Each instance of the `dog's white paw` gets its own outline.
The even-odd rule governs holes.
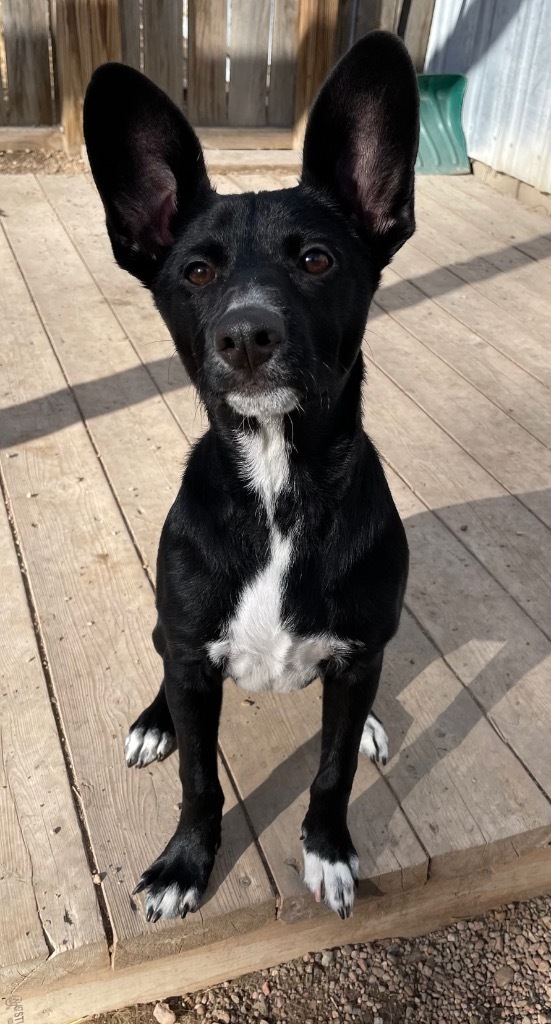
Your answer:
[[[306,886],[314,895],[318,903],[323,899],[326,905],[343,919],[351,916],[355,892],[357,885],[359,870],[359,864],[358,857],[354,854],[350,855],[347,861],[341,861],[331,862],[322,858],[317,854],[304,850],[304,872],[303,879]]]
[[[176,881],[166,886],[155,886],[147,892],[145,904],[146,920],[155,923],[161,918],[185,917],[188,912],[195,912],[199,907],[201,896],[198,888],[192,887],[185,889]]]
[[[389,756],[389,743],[387,734],[381,722],[374,715],[369,714],[365,724],[360,744],[360,752],[366,755],[374,762],[379,762],[386,766]]]
[[[125,759],[128,767],[136,765],[139,769],[155,761],[162,760],[168,756],[175,747],[175,738],[173,734],[154,728],[146,730],[138,727],[131,730],[125,742]]]

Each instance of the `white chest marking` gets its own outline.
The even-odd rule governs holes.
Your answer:
[[[244,589],[233,617],[224,630],[222,636],[208,645],[209,656],[216,665],[225,662],[228,673],[240,687],[252,691],[271,690],[285,692],[301,688],[316,678],[320,662],[332,656],[343,656],[351,650],[353,645],[326,634],[304,637],[297,636],[282,618],[282,597],[287,574],[300,527],[299,522],[288,536],[283,536],[273,520],[276,499],[289,478],[289,454],[284,435],[282,415],[275,415],[263,419],[257,434],[240,434],[235,438],[243,456],[243,474],[265,507],[270,527],[270,550],[266,565]]]

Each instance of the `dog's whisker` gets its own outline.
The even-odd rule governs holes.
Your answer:
[[[177,352],[174,352],[170,357],[167,369],[167,382],[170,386],[171,383],[170,378],[170,373],[173,361],[177,356]]]

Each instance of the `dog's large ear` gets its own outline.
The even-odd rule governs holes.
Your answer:
[[[381,267],[385,265],[414,231],[414,167],[418,144],[419,120],[418,88],[413,65],[405,47],[398,37],[388,32],[375,31],[359,40],[337,64],[322,87],[310,114],[305,135],[302,178],[305,183],[324,190],[355,220],[359,229],[368,238]]]
[[[160,261],[173,242],[174,225],[184,219],[191,202],[210,189],[199,139],[181,112],[165,93],[139,72],[123,64],[109,63],[98,68],[93,75],[84,101],[84,134],[93,177],[105,207],[107,226],[117,263],[148,285],[157,271]]]

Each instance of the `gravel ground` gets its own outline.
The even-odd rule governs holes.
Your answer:
[[[496,1024],[551,1024],[551,897],[542,897],[523,904],[513,904],[482,918],[459,923],[418,939],[347,945],[319,953],[307,954],[301,959],[200,992],[167,1000],[164,1004],[139,1006],[94,1018],[101,1024],[222,1024],[348,1024]]]
[[[46,152],[33,150],[13,151],[0,151],[0,173],[13,174],[37,173],[44,174],[68,174],[87,173],[87,163],[80,157],[69,157],[61,152]]]

